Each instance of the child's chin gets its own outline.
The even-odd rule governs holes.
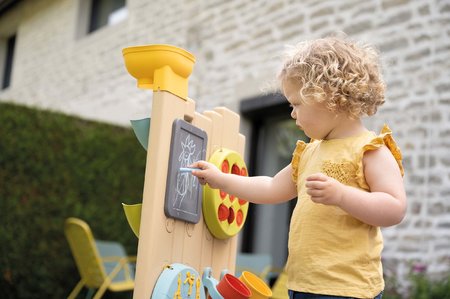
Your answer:
[[[324,138],[321,136],[317,136],[313,134],[312,134],[309,132],[303,130],[304,133],[308,138],[316,140],[320,140]]]

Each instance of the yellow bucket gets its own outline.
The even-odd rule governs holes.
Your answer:
[[[142,204],[136,204],[130,205],[122,203],[123,207],[128,223],[135,235],[139,238],[140,223],[141,219]]]
[[[268,299],[272,296],[272,292],[271,290],[263,280],[256,275],[252,273],[247,271],[243,271],[239,279],[244,283],[245,283],[252,293],[252,295],[249,299]]]

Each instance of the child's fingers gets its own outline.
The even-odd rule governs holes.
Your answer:
[[[200,168],[199,165],[199,163],[202,161],[197,161],[187,166],[190,168]]]
[[[328,177],[325,174],[321,173],[316,173],[311,175],[306,178],[306,181],[326,181]]]
[[[193,170],[192,171],[192,175],[193,175],[201,179],[205,180],[208,175],[207,174],[210,169],[211,169],[212,165],[208,162],[200,160],[200,161],[195,162],[188,167],[195,168],[197,169]]]
[[[197,161],[188,166],[188,167],[193,168],[199,168],[203,170],[207,168],[207,162],[203,161],[204,160],[200,160],[198,161]]]
[[[312,197],[318,197],[322,196],[322,191],[318,189],[309,189],[305,192]]]
[[[193,175],[197,177],[201,176],[200,175],[200,172],[204,170],[204,167],[202,167],[202,161],[198,161],[193,163],[188,166],[190,168],[194,168],[191,173]]]
[[[323,189],[325,187],[325,183],[322,181],[308,181],[305,183],[305,187],[308,189]]]

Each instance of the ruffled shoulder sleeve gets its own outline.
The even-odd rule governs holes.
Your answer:
[[[298,173],[299,169],[298,169],[301,156],[306,146],[306,144],[304,141],[298,140],[300,141],[297,141],[295,150],[294,151],[292,157],[291,165],[293,170],[292,173],[292,178],[293,182],[297,185]]]
[[[404,171],[402,163],[402,155],[400,149],[392,136],[392,132],[388,126],[384,125],[382,129],[380,134],[374,138],[364,145],[357,159],[358,163],[358,167],[356,175],[357,182],[362,188],[369,189],[364,176],[363,161],[363,157],[365,153],[370,150],[375,150],[379,148],[384,145],[389,149],[396,161],[400,170],[402,176],[404,175]]]

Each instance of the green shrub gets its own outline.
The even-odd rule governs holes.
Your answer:
[[[401,299],[405,298],[412,299],[450,299],[450,276],[444,276],[439,279],[432,279],[427,273],[427,267],[425,263],[414,261],[410,261],[410,270],[407,277],[409,284],[408,290],[405,294],[399,292],[399,285],[396,277],[387,271],[388,275],[385,274],[385,279],[386,285],[383,296],[383,299]]]
[[[63,232],[63,224],[66,217],[74,216],[85,220],[90,225],[96,239],[116,240],[124,244],[128,254],[136,254],[137,240],[128,226],[120,202],[136,203],[141,201],[143,186],[146,154],[130,129],[83,120],[57,113],[32,109],[11,104],[3,103],[0,107],[0,251],[0,298],[65,298],[80,278]],[[116,298],[116,295],[108,294],[108,296]]]
[[[431,280],[424,274],[413,274],[412,277],[413,287],[411,297],[411,299],[450,299],[450,276],[445,279],[436,281]]]

